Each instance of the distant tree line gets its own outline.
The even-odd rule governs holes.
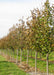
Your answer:
[[[50,0],[46,0],[46,2],[44,4],[43,9],[39,9],[41,10],[37,9],[39,8],[31,10],[31,16],[30,16],[26,19],[26,23],[23,19],[19,19],[19,23],[15,25],[11,28],[9,30],[9,34],[1,39],[0,40],[0,49],[12,49],[14,53],[14,50],[18,49],[19,51],[21,48],[22,52],[23,50],[27,51],[25,50],[31,50],[31,53],[34,49],[36,52],[37,53],[38,52],[44,55],[51,53],[53,50],[54,52],[54,5],[53,3],[51,7],[49,1]]]

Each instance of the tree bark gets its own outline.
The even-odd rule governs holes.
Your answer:
[[[10,55],[10,62],[11,60],[11,54]],[[11,49],[10,52],[11,53]]]
[[[47,75],[49,75],[48,70],[48,54],[47,52],[46,58],[47,58],[46,62],[47,66],[46,65]]]
[[[16,64],[18,63],[18,49],[17,52]]]
[[[7,56],[7,49],[6,51],[6,58]]]
[[[37,75],[37,51],[35,51],[35,75]]]
[[[20,65],[22,61],[22,49],[20,49]]]
[[[28,60],[29,52],[27,49],[27,63],[28,65]]]
[[[23,57],[24,55],[24,49],[23,51]]]
[[[1,49],[0,51],[0,56],[1,54]]]

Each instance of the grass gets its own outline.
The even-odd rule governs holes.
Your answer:
[[[37,66],[38,70],[42,72],[46,72],[46,62],[44,61],[37,60]],[[29,57],[29,64],[31,67],[35,67],[35,59],[33,59]],[[54,64],[50,63],[49,64],[49,73],[54,73]],[[52,52],[49,56],[49,60],[52,61],[54,61],[54,52]],[[26,61],[27,59],[27,57],[25,55],[24,57],[22,53],[22,61]],[[15,59],[17,57],[16,53],[17,53],[16,51],[14,55],[12,55]],[[32,56],[35,57],[35,52],[34,53],[33,51]],[[11,52],[8,52],[9,55],[13,54],[13,52],[9,53]],[[18,60],[20,60],[20,54],[18,57]],[[42,56],[43,59],[45,59],[47,58]],[[39,54],[38,53],[38,58],[40,58]],[[28,55],[31,56],[31,53]],[[25,54],[27,55],[26,51]]]
[[[6,59],[0,55],[0,75],[29,75],[27,74],[23,71],[18,68],[17,65],[16,65],[13,63],[6,61]]]

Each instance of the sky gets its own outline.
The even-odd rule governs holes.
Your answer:
[[[18,21],[21,17],[22,18],[23,15],[25,19],[26,18],[30,15],[30,10],[31,10],[38,7],[40,9],[43,4],[46,0],[0,0],[0,38],[1,38],[7,35],[9,31],[9,27],[10,29],[13,25],[14,24],[18,23]],[[53,2],[54,4],[54,0],[50,0],[51,5]]]

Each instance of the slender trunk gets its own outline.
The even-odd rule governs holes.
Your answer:
[[[22,49],[20,49],[20,65],[22,61]]]
[[[10,56],[10,62],[11,60],[11,54]]]
[[[49,75],[48,72],[48,52],[46,56],[47,60],[46,59],[47,66],[46,67],[47,71],[47,75]]]
[[[14,62],[14,55],[15,53],[13,49],[13,54],[12,59]]]
[[[35,51],[35,75],[37,75],[37,51]]]
[[[0,56],[1,54],[1,49],[0,51]]]
[[[28,60],[29,52],[27,49],[27,63],[28,65]]]
[[[25,55],[25,50],[24,52],[24,57]]]
[[[29,55],[30,53],[30,49],[29,52],[28,56],[31,56]]]
[[[0,56],[1,54],[1,49],[0,51]]]
[[[18,49],[17,52],[16,64],[18,63]]]
[[[11,60],[11,54],[10,55],[10,62]],[[11,53],[11,49],[10,52]]]
[[[20,51],[18,49],[18,55],[20,55]]]
[[[24,49],[23,51],[23,57],[24,55]]]
[[[7,56],[7,49],[6,51],[6,58]]]

